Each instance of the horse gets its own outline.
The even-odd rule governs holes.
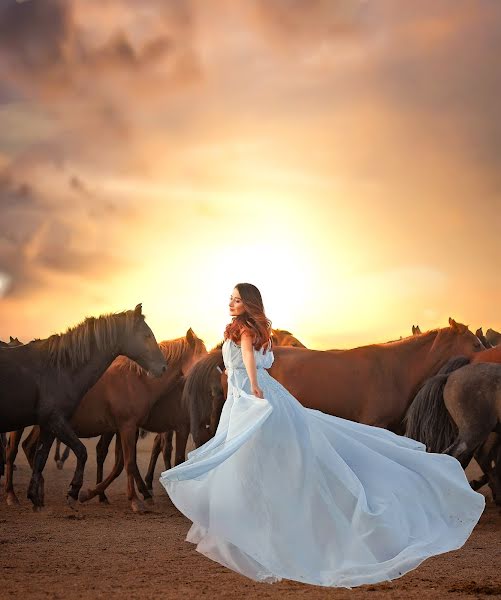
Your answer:
[[[459,353],[470,355],[482,349],[482,344],[467,326],[449,318],[449,327],[433,330],[390,343],[370,345],[338,352],[320,351],[296,348],[278,347],[274,349],[275,360],[269,372],[306,407],[343,418],[400,432],[404,415],[417,390],[424,381],[433,374],[451,357]]]
[[[87,438],[101,435],[103,439],[98,442],[98,456],[105,444],[109,444],[115,433],[119,433],[127,475],[128,498],[133,512],[143,513],[146,508],[136,495],[135,483],[146,500],[152,499],[138,471],[136,459],[137,430],[147,418],[150,411],[159,398],[177,384],[178,380],[186,375],[194,363],[207,353],[204,343],[190,328],[185,336],[172,340],[163,341],[158,344],[159,351],[169,365],[168,369],[160,378],[153,380],[147,377],[145,371],[125,357],[118,357],[92,388],[87,392],[71,419],[71,424],[78,437]],[[97,495],[105,502],[104,490],[117,475],[100,482],[98,472],[98,485],[93,489],[80,490],[79,501],[83,503]]]
[[[273,346],[282,346],[295,347],[306,348],[306,346],[299,341],[292,333],[287,330],[277,329],[272,329],[272,334],[271,338]]]
[[[325,413],[368,424],[384,427],[400,433],[403,427],[402,420],[409,404],[421,383],[434,373],[451,357],[462,351],[470,355],[482,349],[481,341],[464,325],[449,318],[449,327],[434,330],[388,343],[365,346],[349,350],[319,351],[301,348],[279,347],[274,348],[275,360],[269,372],[306,407],[320,410]],[[198,421],[205,427],[212,404],[210,398],[208,382],[202,380],[198,385],[199,392],[192,398],[192,403],[199,404],[198,410],[192,406],[191,413],[196,415],[196,409],[204,417]],[[220,374],[221,384],[226,396],[226,375]],[[190,376],[195,387],[199,374],[193,370]],[[221,411],[211,417],[211,421],[217,423]],[[197,423],[192,425],[192,432],[196,431]]]
[[[496,346],[501,344],[501,333],[500,333],[495,330],[491,328],[488,328],[485,335],[488,341],[492,346]]]
[[[437,375],[427,380],[416,395],[405,417],[405,435],[424,443],[429,451],[436,452],[451,452],[455,450],[451,445],[456,431],[444,401],[444,392],[451,374],[465,366],[486,363],[501,364],[501,345],[477,353],[468,358],[460,356],[450,360]],[[473,455],[484,473],[482,479],[471,482],[474,489],[480,489],[485,483],[489,483],[496,502],[501,502],[501,438],[497,432],[491,432],[482,443],[473,449]],[[467,453],[471,451],[471,443],[468,443],[463,453],[465,465],[471,461]],[[472,411],[471,402],[466,402],[465,406]],[[472,423],[476,421],[477,416],[472,416]],[[458,447],[461,441],[458,437]]]
[[[474,455],[484,472],[493,492],[493,497],[497,504],[501,505],[501,491],[500,482],[492,465],[499,455],[499,443],[498,436],[501,432],[501,363],[470,362],[460,357],[449,364],[442,374],[436,376],[431,383],[423,387],[424,392],[417,395],[408,412],[406,435],[423,442],[431,452],[443,452],[455,457],[465,469]]]
[[[5,432],[0,432],[0,478],[4,474],[4,470],[6,458],[7,439]],[[9,342],[5,342],[0,339],[0,348],[16,347],[22,345],[18,338],[13,338],[11,335]]]
[[[493,347],[493,346],[486,338],[483,333],[482,327],[481,327],[476,330],[475,334],[479,339],[483,345],[486,349],[489,348]]]
[[[86,449],[73,430],[69,421],[84,396],[119,355],[128,356],[153,376],[160,377],[166,370],[166,362],[142,313],[142,307],[139,303],[134,310],[88,318],[63,334],[58,334],[17,347],[0,349],[0,431],[19,431],[30,425],[39,425],[40,433],[33,461],[33,470],[27,496],[33,504],[34,510],[39,510],[43,505],[42,473],[54,438],[58,438],[71,448],[77,457],[77,467],[67,495],[68,503],[74,507],[83,481],[83,473],[87,455]],[[6,481],[12,480],[12,469],[17,449],[16,436],[11,434],[7,456]]]

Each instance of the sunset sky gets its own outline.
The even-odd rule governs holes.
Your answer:
[[[249,280],[261,289],[267,312],[275,327],[289,329],[310,348],[350,347],[410,335],[412,323],[424,329],[447,325],[449,315],[471,326],[501,330],[501,2],[493,0],[364,0],[0,0],[0,340],[14,335],[25,341],[59,332],[89,316],[131,308],[140,301],[158,340],[179,337],[191,326],[210,348],[219,341],[228,318],[227,301],[235,283]]]

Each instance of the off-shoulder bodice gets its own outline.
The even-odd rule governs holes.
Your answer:
[[[246,369],[243,360],[241,347],[231,340],[228,339],[223,342],[222,351],[224,364],[227,369]],[[254,350],[255,361],[257,369],[261,368],[268,369],[272,366],[274,359],[273,351],[269,348],[263,355],[263,350]]]

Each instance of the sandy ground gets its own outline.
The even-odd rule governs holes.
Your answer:
[[[42,513],[33,513],[25,495],[30,474],[25,458],[20,451],[15,483],[21,503],[19,507],[7,507],[2,489],[0,493],[0,598],[81,599],[108,598],[132,599],[249,598],[318,598],[387,600],[400,598],[408,600],[448,599],[452,600],[501,597],[501,512],[493,505],[489,495],[486,511],[466,545],[458,551],[429,559],[417,569],[395,582],[360,587],[352,590],[316,587],[287,581],[271,585],[254,583],[205,558],[184,540],[190,522],[173,507],[157,480],[155,487],[155,504],[151,512],[143,515],[133,514],[128,505],[123,474],[110,488],[108,495],[112,505],[100,505],[97,498],[82,506],[79,519],[65,504],[65,494],[75,463],[72,455],[61,472],[56,469],[52,456],[46,468],[46,507]],[[87,442],[89,459],[84,486],[89,487],[95,476],[95,439]],[[153,435],[139,442],[138,456],[141,472],[145,474]],[[105,466],[110,469],[111,453]],[[474,466],[468,474],[476,474]]]

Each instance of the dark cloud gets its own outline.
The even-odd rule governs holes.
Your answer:
[[[158,11],[154,18],[149,18],[139,27],[134,18],[122,19],[116,24],[112,16],[133,15],[138,6],[121,2],[101,2],[97,0],[32,0],[22,3],[12,0],[0,2],[0,98],[15,95],[44,108],[54,124],[54,138],[60,130],[58,143],[66,155],[84,153],[92,141],[92,134],[99,134],[99,147],[91,149],[96,154],[103,154],[104,150],[124,141],[142,126],[137,123],[141,114],[148,110],[150,100],[156,106],[172,91],[200,77],[200,64],[191,46],[189,31],[191,21],[189,4],[169,3],[169,10],[160,2],[146,0],[140,6],[145,13]],[[93,21],[102,11],[103,21]]]
[[[4,295],[23,296],[43,285],[45,273],[89,275],[99,279],[112,269],[124,268],[124,264],[117,260],[106,243],[107,222],[103,217],[112,211],[114,219],[119,221],[125,215],[114,204],[91,193],[85,183],[76,176],[70,177],[67,196],[56,201],[44,197],[42,192],[24,181],[6,168],[0,172],[0,211],[2,215],[0,222],[0,273],[7,274],[11,281]],[[96,243],[83,245],[76,243],[87,233],[81,217],[82,211],[89,217],[93,229],[97,228]],[[72,202],[79,196],[82,202]],[[62,204],[66,210],[61,210]]]

